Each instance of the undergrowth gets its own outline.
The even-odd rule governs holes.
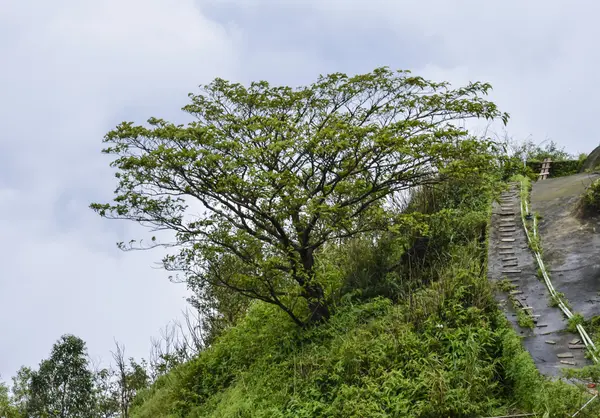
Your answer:
[[[497,282],[498,289],[508,294],[508,298],[511,302],[511,303],[517,314],[517,321],[518,325],[524,328],[528,328],[533,329],[535,326],[534,320],[530,312],[524,309],[512,293],[518,288],[506,278]]]
[[[588,187],[583,196],[582,201],[582,207],[585,214],[591,216],[600,214],[600,179],[598,179],[593,182]]]
[[[533,319],[531,315],[525,310],[515,304],[513,306],[515,307],[517,314],[517,322],[520,327],[532,329],[536,326]]]
[[[306,329],[298,328],[281,310],[261,302],[252,302],[245,317],[218,337],[212,345],[192,360],[178,366],[136,397],[132,418],[176,417],[298,418],[307,417],[475,417],[530,413],[551,417],[571,416],[589,397],[586,392],[561,380],[550,381],[540,375],[517,335],[497,307],[487,276],[487,238],[485,234],[494,184],[485,184],[484,192],[472,184],[448,187],[434,198],[418,195],[419,211],[427,220],[427,237],[410,241],[408,232],[394,225],[396,235],[376,243],[363,241],[332,248],[319,268],[357,290],[340,297],[333,315],[326,323]],[[600,412],[600,405],[592,405],[578,417]],[[414,245],[406,251],[410,242],[427,243],[421,247]],[[408,205],[406,213],[416,209]],[[464,203],[469,192],[472,199]]]
[[[137,397],[133,417],[454,417],[491,416],[531,411],[550,416],[566,416],[579,408],[589,397],[579,389],[561,381],[548,381],[538,373],[530,356],[522,347],[520,340],[496,307],[478,255],[482,248],[474,244],[452,248],[451,261],[440,273],[439,279],[415,292],[405,302],[394,304],[390,299],[381,297],[357,303],[347,300],[327,324],[307,330],[300,330],[275,308],[262,303],[253,303],[246,317],[236,326],[225,333],[208,349],[191,362],[181,365]]]

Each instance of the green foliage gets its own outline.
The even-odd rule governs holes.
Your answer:
[[[580,170],[583,165],[583,161],[579,160],[566,160],[562,161],[552,161],[549,172],[549,178],[562,177],[577,174]],[[534,180],[537,179],[539,173],[541,172],[542,162],[538,161],[528,161],[527,165],[531,170],[534,175]]]
[[[366,74],[350,77],[339,73],[320,77],[314,84],[296,89],[270,86],[267,82],[256,82],[247,87],[218,79],[203,88],[202,94],[190,95],[191,103],[183,108],[198,120],[184,127],[151,117],[148,128],[125,122],[105,136],[106,153],[115,156],[118,183],[114,204],[91,204],[92,208],[103,217],[132,220],[148,226],[175,232],[176,242],[163,243],[153,237],[148,248],[163,244],[180,250],[164,259],[165,268],[182,274],[185,280],[223,287],[280,307],[299,325],[328,317],[332,301],[321,278],[315,274],[315,261],[323,245],[387,228],[390,216],[382,204],[387,197],[418,186],[442,181],[448,177],[484,176],[494,159],[492,141],[473,139],[459,123],[468,118],[509,119],[494,104],[483,99],[492,86],[477,82],[454,90],[446,83],[435,83],[405,72],[380,68]],[[195,215],[190,202],[203,205],[205,214]]]
[[[529,140],[524,142],[519,153],[528,161],[533,161],[540,162],[548,158],[555,162],[561,162],[574,159],[576,157],[565,151],[564,147],[560,148],[556,142],[552,141],[546,143],[544,147],[536,145],[533,141]]]
[[[498,289],[504,292],[509,292],[513,290],[517,289],[517,286],[512,283],[507,279],[503,279],[497,283]]]
[[[509,294],[507,296],[516,312],[517,316],[517,322],[520,327],[533,329],[536,326],[530,312],[524,309],[514,296],[509,293],[518,287],[506,279],[497,282],[496,285],[498,289]]]
[[[511,392],[511,400],[523,410],[535,413],[539,416],[558,417],[566,417],[571,416],[591,397],[586,391],[560,380],[547,380],[539,374],[531,357],[524,349],[518,336],[507,329],[503,336],[501,363],[503,367],[503,382],[505,386]],[[600,404],[596,403],[589,406],[581,416],[593,417],[600,413]]]
[[[532,329],[535,327],[535,323],[534,323],[533,319],[529,313],[523,309],[519,307],[516,307],[517,317],[517,322],[520,327]]]
[[[343,245],[332,245],[325,247],[319,257],[318,274],[334,287],[340,289],[339,294],[335,299],[350,298],[361,300],[368,300],[377,296],[384,296],[391,299],[401,298],[411,288],[412,283],[405,278],[398,262],[406,252],[407,240],[398,238],[388,233],[374,236],[366,236],[346,241]],[[341,287],[337,283],[342,283]]]
[[[454,248],[452,266],[439,273],[443,280],[436,281],[418,291],[404,304],[394,304],[384,298],[358,303],[347,303],[338,308],[328,323],[309,330],[298,329],[278,311],[262,303],[254,303],[248,314],[237,326],[230,329],[196,359],[177,368],[139,396],[133,417],[337,417],[393,416],[412,417],[464,416],[491,416],[524,411],[559,416],[576,411],[587,399],[584,392],[560,381],[547,381],[539,375],[530,357],[504,318],[496,309],[485,277],[481,275],[474,247]],[[593,405],[589,411],[598,411]]]
[[[193,416],[311,417],[316,416],[411,416],[470,415],[494,410],[503,403],[496,377],[502,371],[497,361],[498,332],[496,307],[482,267],[485,263],[486,245],[481,242],[494,185],[474,183],[472,188],[460,187],[464,195],[460,200],[445,195],[455,193],[460,184],[422,188],[408,211],[391,226],[393,233],[367,237],[324,247],[317,263],[319,274],[331,283],[342,282],[355,292],[348,293],[328,323],[305,330],[296,328],[282,313],[262,303],[254,303],[242,321],[228,330],[195,359],[176,368],[138,396],[134,413],[136,417]],[[405,262],[403,255],[414,231],[427,235],[436,250],[427,254],[427,263],[418,266]],[[395,305],[387,298],[371,299],[382,293],[399,303]],[[427,208],[427,213],[417,212],[421,208]],[[482,176],[489,183],[493,179]]]
[[[31,416],[70,418],[87,418],[92,414],[94,402],[93,389],[93,375],[87,368],[87,354],[85,344],[81,339],[71,335],[65,335],[60,338],[58,342],[54,344],[49,358],[41,362],[38,371],[32,371],[29,377],[30,381],[29,396],[27,404],[27,414]]]
[[[199,331],[202,336],[201,340],[195,342],[199,349],[212,343],[216,337],[220,335],[224,330],[233,325],[245,314],[251,299],[236,291],[224,286],[216,286],[211,284],[211,281],[205,281],[195,277],[189,277],[187,281],[188,288],[193,294],[187,300],[197,313]],[[227,264],[232,259],[223,259],[219,264],[219,274],[225,274],[232,275],[235,269],[235,262],[233,266]]]
[[[552,140],[543,147],[530,140],[518,142],[506,137],[503,142],[505,154],[499,156],[504,171],[503,180],[506,180],[515,175],[521,175],[529,178],[532,180],[537,180],[544,159],[550,158],[553,162],[550,168],[550,177],[557,177],[569,175],[577,173],[582,166],[585,159],[585,154],[583,161],[581,154],[578,159],[561,148]]]
[[[8,386],[4,383],[0,381],[0,417],[5,418],[24,418],[24,415],[21,414],[11,398]]]
[[[564,369],[564,377],[571,379],[579,379],[583,381],[587,381],[595,383],[597,386],[600,382],[600,364],[593,364],[577,369]]]
[[[180,365],[137,396],[133,417],[387,417],[495,416],[527,412],[550,416],[566,416],[577,410],[588,398],[584,391],[560,381],[548,381],[539,375],[531,358],[506,320],[498,310],[486,274],[487,244],[484,236],[492,198],[501,188],[496,183],[499,173],[495,172],[471,189],[459,182],[419,188],[391,223],[390,232],[323,247],[317,264],[319,276],[326,278],[328,283],[343,283],[356,291],[345,294],[328,322],[317,327],[298,328],[280,310],[261,302],[252,302],[246,315],[234,326],[227,329],[204,351],[191,361]],[[412,252],[417,242],[427,242],[424,256]],[[597,412],[597,406],[590,406],[590,413]],[[460,189],[461,197],[451,196]]]
[[[130,416],[129,412],[134,399],[138,392],[148,387],[150,382],[150,378],[146,361],[138,362],[133,358],[125,359],[125,347],[116,342],[116,350],[112,353],[115,364],[115,368],[108,371],[108,375],[105,374],[105,389],[102,393],[105,395],[98,400],[104,400],[108,407],[116,408],[115,412],[119,412],[121,417],[126,418]]]
[[[558,307],[560,302],[561,302],[570,309],[570,305],[569,305],[565,295],[561,292],[556,292],[556,295],[551,297],[550,301],[549,306],[554,307]]]
[[[120,406],[119,392],[114,380],[115,376],[115,372],[111,369],[104,368],[95,373],[94,374],[94,416],[105,418],[113,417],[118,415],[121,409]]]
[[[31,378],[33,370],[27,367],[21,367],[18,371],[16,376],[13,376],[12,381],[12,401],[21,416],[27,416],[29,406],[31,397]]]
[[[572,317],[568,319],[568,323],[567,330],[570,332],[576,333],[577,331],[577,325],[584,325],[585,323],[585,319],[582,314],[578,313],[575,313]]]
[[[164,387],[154,388],[153,396],[136,410],[134,416],[141,417],[176,415],[186,416],[295,417],[335,416],[344,417],[383,416],[421,416],[478,415],[498,407],[496,375],[499,367],[494,360],[498,337],[494,323],[486,319],[486,309],[493,305],[484,304],[479,308],[465,303],[465,298],[470,301],[475,271],[469,269],[468,264],[453,271],[458,277],[448,277],[448,281],[414,295],[409,305],[392,305],[388,299],[378,299],[357,305],[351,304],[342,306],[326,325],[304,332],[294,331],[293,325],[265,305],[255,305],[246,319],[227,333],[197,359],[178,370]],[[282,323],[287,323],[284,332],[280,330]]]
[[[585,214],[592,215],[596,215],[600,214],[600,178],[592,182],[585,192],[582,198],[582,206]]]
[[[556,161],[551,164],[550,173],[551,178],[567,176],[577,174],[581,168],[584,160],[567,160],[565,161]]]

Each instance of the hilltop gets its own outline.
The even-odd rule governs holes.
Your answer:
[[[218,78],[191,96],[184,109],[194,120],[185,126],[154,117],[142,125],[124,121],[104,136],[104,153],[111,156],[116,185],[112,201],[89,205],[101,218],[130,221],[147,228],[150,236],[117,244],[123,251],[166,248],[162,266],[174,281],[184,282],[190,292],[189,303],[196,318],[187,322],[181,341],[167,332],[149,360],[125,359],[124,348],[117,343],[114,368],[92,370],[83,339],[64,334],[37,368],[21,367],[10,390],[0,384],[0,413],[12,418],[36,416],[106,417],[493,417],[527,413],[551,417],[571,416],[585,405],[580,418],[600,413],[600,402],[592,402],[600,374],[594,342],[600,337],[596,310],[584,310],[583,300],[551,285],[554,272],[544,268],[545,250],[557,252],[555,229],[563,229],[582,243],[597,243],[595,224],[600,213],[600,181],[587,175],[592,181],[582,186],[574,176],[586,163],[586,155],[574,157],[551,142],[544,149],[530,142],[516,144],[476,136],[464,127],[469,119],[505,125],[510,117],[487,98],[492,86],[478,81],[456,87],[385,67],[354,76],[337,73],[321,76],[312,84],[295,88],[271,85],[266,80],[243,85]],[[549,198],[542,185],[569,182],[568,193]],[[597,291],[585,268],[574,277],[589,287],[583,293]],[[546,208],[555,204],[573,209],[567,216]],[[576,233],[578,221],[586,224],[585,234]],[[536,182],[541,169],[550,179]],[[551,270],[565,268],[549,262]],[[578,253],[573,244],[568,255]]]

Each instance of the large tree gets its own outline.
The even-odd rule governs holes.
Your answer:
[[[330,316],[330,306],[326,285],[315,273],[315,257],[324,244],[386,227],[387,216],[382,205],[385,198],[395,193],[443,179],[445,171],[462,164],[477,168],[478,158],[490,143],[472,139],[461,124],[467,118],[509,119],[484,97],[492,86],[481,82],[454,89],[448,84],[429,81],[406,72],[379,68],[368,74],[349,76],[337,73],[319,77],[315,83],[300,88],[274,87],[263,81],[246,86],[217,79],[190,96],[192,103],[182,108],[196,119],[187,125],[177,125],[151,117],[146,127],[124,122],[106,135],[104,152],[113,156],[118,182],[113,203],[91,205],[102,217],[132,220],[157,230],[174,231],[174,241],[162,242],[153,237],[150,245],[121,245],[122,249],[147,248],[162,245],[179,249],[163,260],[166,269],[182,273],[185,280],[201,285],[222,287],[278,306],[300,325]]]

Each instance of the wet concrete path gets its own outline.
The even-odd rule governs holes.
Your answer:
[[[566,331],[567,322],[559,308],[550,306],[550,294],[542,280],[537,277],[538,266],[530,249],[520,216],[519,184],[511,184],[510,190],[502,195],[500,201],[494,203],[491,223],[488,256],[488,277],[492,282],[509,281],[515,288],[509,292],[498,290],[495,297],[516,331],[522,338],[523,345],[531,354],[540,372],[548,376],[559,376],[561,368],[581,367],[592,363],[585,358],[585,347],[579,339],[579,335]],[[519,326],[517,319],[517,309],[525,310],[532,316],[535,325],[533,329]]]

